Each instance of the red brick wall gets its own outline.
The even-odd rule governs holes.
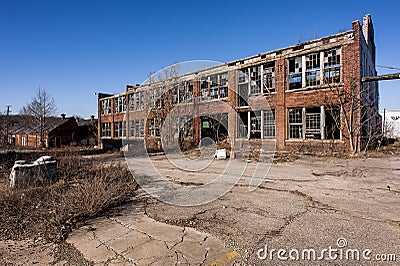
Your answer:
[[[332,145],[332,141],[314,140],[295,141],[291,140],[287,140],[287,131],[288,126],[287,121],[287,108],[297,107],[322,106],[337,102],[336,97],[329,86],[325,85],[318,86],[314,88],[305,90],[287,91],[288,85],[288,58],[292,56],[297,56],[308,53],[311,48],[307,48],[304,52],[300,49],[296,51],[293,50],[293,54],[289,53],[276,56],[275,65],[275,84],[276,92],[264,97],[269,103],[270,108],[275,110],[276,130],[276,144],[278,150],[285,150],[305,147],[304,143],[308,142],[307,146],[311,149],[317,149],[318,146],[324,149],[328,145]],[[342,54],[341,58],[342,66],[342,82],[339,86],[343,89],[348,90],[354,86],[359,92],[360,86],[360,26],[359,22],[352,22],[354,41],[344,38],[342,42],[337,42],[337,46],[342,45]],[[230,113],[228,117],[228,131],[232,145],[235,140],[237,128],[234,110],[247,111],[247,110],[237,108],[237,96],[236,92],[237,84],[237,71],[230,71],[228,74],[228,99],[224,102],[200,102],[195,104],[193,112],[195,117],[202,114],[213,114],[226,112]],[[111,122],[112,136],[114,132],[114,122],[123,120],[125,114],[110,114],[103,116],[99,120],[99,136],[100,138],[101,122]],[[200,136],[200,117],[194,118],[194,142],[198,143]],[[340,141],[336,141],[333,145],[338,146],[338,149],[349,149],[348,141],[345,137]],[[193,81],[193,91],[194,97],[200,96],[200,83],[197,81]],[[130,117],[130,119],[145,119],[147,114],[146,111],[134,113],[135,118]],[[249,100],[253,108],[257,110],[258,106],[251,97]],[[342,123],[343,135],[347,134],[344,121]],[[154,138],[153,142],[150,146],[157,145],[158,139]],[[324,45],[330,45],[329,38],[324,40]],[[111,107],[112,113],[114,112],[114,101],[111,101]],[[356,114],[356,121],[359,121],[359,111]],[[320,49],[317,45],[315,50],[323,51],[324,47]],[[147,125],[145,125],[145,137],[147,137]],[[147,101],[147,93],[144,93],[145,101]],[[167,106],[165,111],[172,107]],[[227,106],[233,107],[232,111]]]
[[[275,84],[276,88],[276,100],[275,104],[271,103],[270,102],[271,108],[275,109],[276,133],[276,145],[278,150],[282,150],[285,148],[286,130],[286,95],[285,91],[287,87],[287,74],[286,59],[282,58],[276,61],[275,66],[275,76],[276,80]]]

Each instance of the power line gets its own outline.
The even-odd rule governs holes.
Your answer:
[[[380,68],[384,68],[396,70],[400,70],[400,68],[396,67],[387,66],[379,65],[375,65]]]

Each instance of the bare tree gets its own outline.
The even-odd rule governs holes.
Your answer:
[[[165,118],[169,111],[173,108],[172,96],[178,85],[178,80],[180,69],[178,64],[174,64],[167,68],[162,68],[162,70],[156,73],[149,73],[148,77],[145,84],[149,84],[150,88],[148,102],[148,113],[149,117],[147,119],[146,125],[149,131],[151,131],[148,135],[153,137],[154,142],[154,136],[157,140],[161,136],[162,126],[165,122]],[[174,136],[172,132],[168,132],[167,136],[164,136],[163,140],[169,142],[173,142],[173,138]],[[157,141],[157,149],[161,149],[161,141]],[[173,126],[167,126],[166,129],[171,130]],[[151,141],[147,143],[151,145]],[[173,120],[176,120],[175,116]]]
[[[25,106],[24,106],[20,112],[23,115],[30,116],[34,119],[36,124],[39,129],[40,135],[40,141],[41,147],[45,147],[45,140],[44,135],[47,121],[47,117],[54,115],[56,111],[56,106],[53,96],[49,95],[46,89],[41,89],[40,86],[36,93],[36,96]]]
[[[370,145],[370,144],[378,140],[381,135],[381,131],[374,127],[371,119],[377,114],[373,113],[379,111],[374,108],[376,102],[373,100],[368,101],[368,97],[369,93],[365,93],[365,91],[371,89],[366,85],[364,89],[361,84],[361,90],[359,85],[354,78],[349,87],[343,86],[336,86],[331,84],[326,78],[324,83],[327,84],[333,97],[326,97],[326,110],[330,112],[335,125],[335,130],[343,128],[342,133],[343,138],[348,140],[351,151],[354,153],[360,152],[359,148],[361,139],[365,145],[360,145],[367,149]],[[341,112],[334,111],[337,107]]]
[[[347,132],[343,132],[343,137],[348,139],[351,151],[357,152],[358,142],[358,138],[360,134],[360,127],[357,121],[357,117],[355,117],[360,109],[360,99],[359,94],[357,91],[357,86],[354,81],[350,86],[350,88],[348,88],[337,86],[331,86],[328,82],[330,90],[334,96],[333,104],[338,106],[341,109],[343,116],[334,118],[336,123],[340,123],[343,121]]]

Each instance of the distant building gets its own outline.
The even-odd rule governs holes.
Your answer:
[[[78,126],[78,134],[77,145],[82,146],[97,146],[98,144],[98,139],[97,132],[98,134],[97,124],[98,122],[93,115],[91,118],[89,119],[76,118],[76,119]]]
[[[384,120],[383,123],[383,128],[385,135],[386,136],[390,138],[395,138],[400,139],[400,110],[381,110],[380,113]]]
[[[44,141],[46,148],[70,145],[77,141],[78,135],[78,125],[74,117],[65,117],[65,114],[61,117],[47,117],[44,132]],[[38,148],[41,146],[40,139],[40,127],[33,117],[17,115],[9,116],[8,142],[12,145],[22,147]]]
[[[230,144],[251,140],[273,143],[278,150],[301,149],[306,146],[313,149],[322,149],[326,147],[342,150],[350,150],[349,134],[346,125],[345,118],[353,122],[354,135],[353,144],[359,150],[364,149],[370,142],[370,134],[381,130],[381,121],[378,105],[379,99],[378,82],[361,83],[362,77],[377,75],[375,64],[375,49],[373,24],[370,15],[365,15],[362,23],[353,21],[351,30],[284,48],[259,54],[177,77],[176,82],[166,93],[159,93],[164,86],[162,82],[126,87],[125,91],[115,95],[98,93],[98,131],[99,143],[104,149],[121,147],[123,139],[145,141],[148,150],[161,149],[161,128],[168,113],[177,106],[183,105],[194,111],[194,115],[183,112],[176,123],[182,125],[176,137],[180,139],[183,146],[197,145],[204,136],[218,139],[226,137]],[[351,101],[350,97],[359,102],[351,113],[336,100],[335,89],[343,91],[344,101]],[[269,102],[269,108],[257,107],[257,100],[261,97]],[[235,111],[235,116],[230,113],[229,108],[222,107],[221,103]],[[225,121],[224,126],[220,127],[221,121]]]

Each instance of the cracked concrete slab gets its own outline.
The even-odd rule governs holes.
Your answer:
[[[84,255],[85,259],[99,265],[107,264],[114,265],[122,264],[143,265],[178,265],[176,264],[191,265],[210,264],[211,262],[220,258],[233,251],[223,245],[225,244],[219,239],[207,233],[201,232],[194,229],[170,225],[156,221],[142,213],[137,213],[129,217],[136,220],[132,223],[124,218],[120,220],[118,216],[111,218],[99,218],[92,221],[90,225],[81,227],[73,232],[69,237],[67,242],[72,244]]]

